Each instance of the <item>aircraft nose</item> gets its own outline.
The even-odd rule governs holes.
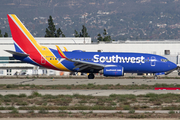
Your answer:
[[[177,68],[177,65],[175,64],[176,63],[170,62],[170,66],[169,64],[170,69],[174,69]]]

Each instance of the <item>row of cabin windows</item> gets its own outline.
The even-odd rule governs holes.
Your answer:
[[[73,60],[81,60],[84,61],[82,60],[87,61],[93,61],[95,59],[81,59],[75,58],[77,59],[70,59]],[[50,58],[50,60],[59,60],[61,58]],[[112,59],[111,59],[107,59],[104,61],[116,61]],[[148,59],[146,59],[142,61],[148,62],[151,60]],[[132,60],[123,60],[122,61],[127,61],[131,62]],[[134,61],[141,61],[139,60],[133,60]],[[96,61],[99,61],[99,59],[96,59]],[[121,60],[120,58],[119,61],[120,63],[121,61]],[[169,60],[164,60],[166,62]],[[161,61],[163,61],[162,59]]]

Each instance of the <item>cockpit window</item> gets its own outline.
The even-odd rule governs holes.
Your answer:
[[[162,62],[166,62],[170,60],[167,59],[161,59]]]

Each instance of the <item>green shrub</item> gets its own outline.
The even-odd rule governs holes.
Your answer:
[[[9,84],[5,87],[8,88],[12,88],[15,87],[11,84]]]
[[[17,105],[25,106],[29,104],[28,103],[23,101],[19,102],[18,101]]]
[[[18,95],[12,94],[8,94],[3,97],[18,97]]]
[[[113,106],[117,105],[115,102],[111,102],[112,107]]]
[[[19,96],[19,98],[26,97],[28,96],[25,94],[19,94],[18,98]]]
[[[83,100],[79,101],[79,103],[87,103],[87,101],[86,100]]]
[[[11,102],[11,99],[8,97],[4,97],[2,100],[5,102]]]
[[[130,110],[132,108],[128,105],[124,105],[123,108],[123,110]]]
[[[1,105],[0,110],[6,110],[6,108],[2,106]]]
[[[19,113],[19,111],[15,108],[9,113]]]
[[[170,109],[169,114],[174,114],[176,112],[172,110],[171,111]]]
[[[49,111],[44,108],[41,108],[38,113],[47,114],[48,112]]]
[[[16,108],[12,106],[7,108],[8,110],[12,110],[16,109]]]
[[[46,94],[42,96],[44,100],[45,99],[57,99],[57,96],[54,96],[50,94]]]
[[[34,110],[28,110],[28,113],[34,113]]]
[[[135,111],[136,110],[133,109],[129,110],[129,113],[135,113]]]
[[[116,113],[121,114],[122,114],[122,111],[119,111]]]
[[[42,95],[36,91],[33,91],[31,95],[33,97],[41,97]]]

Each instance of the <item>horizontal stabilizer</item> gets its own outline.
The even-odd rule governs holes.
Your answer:
[[[9,50],[4,50],[7,52],[14,55],[22,57],[26,57],[30,55],[22,53],[21,53]]]

